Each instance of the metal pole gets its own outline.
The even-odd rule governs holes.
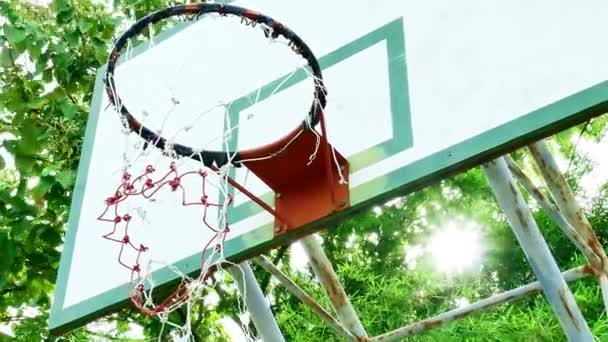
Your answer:
[[[536,293],[543,288],[538,280],[534,282],[511,290],[494,295],[463,307],[457,308],[406,326],[377,336],[372,338],[371,341],[376,342],[384,342],[397,341],[409,336],[416,334],[445,325],[455,320],[466,317],[471,314],[482,311],[501,304],[514,301]],[[589,265],[574,268],[567,271],[562,274],[566,282],[574,281],[590,275]]]
[[[539,189],[534,186],[532,182],[509,155],[506,159],[509,168],[513,174],[524,187],[549,215],[562,231],[575,245],[585,256],[590,263],[591,268],[598,279],[599,285],[602,292],[604,306],[608,311],[608,276],[605,269],[606,265],[605,259],[601,259],[605,256],[603,249],[593,249],[589,243],[579,233],[580,229],[576,230],[566,218],[562,215],[562,211],[554,206],[544,194]],[[598,240],[595,234],[592,230],[593,237],[591,241]],[[565,191],[570,192],[569,186]],[[561,189],[564,185],[558,185]],[[554,163],[547,163],[548,166]],[[541,168],[546,170],[546,167]],[[564,179],[564,184],[567,186]],[[552,196],[557,196],[553,193]]]
[[[252,259],[259,265],[274,276],[288,291],[301,300],[303,304],[310,308],[314,312],[340,335],[351,341],[356,341],[357,339],[314,299],[303,290],[268,259],[263,256],[259,256]]]
[[[559,209],[573,227],[588,243],[604,264],[607,256],[587,219],[583,209],[579,206],[573,193],[544,141],[541,141],[529,146],[529,149]]]
[[[356,312],[344,290],[331,264],[324,251],[320,241],[316,235],[311,235],[300,240],[308,256],[310,264],[317,278],[324,288],[330,300],[339,319],[346,328],[361,341],[367,340],[367,334]]]
[[[270,309],[269,304],[263,294],[250,266],[249,262],[245,261],[236,266],[232,266],[227,269],[236,282],[240,293],[245,302],[246,307],[255,326],[262,340],[268,342],[284,342],[285,340]]]
[[[604,304],[604,306],[608,312],[608,277],[605,273],[601,273],[598,277],[599,284],[602,291],[602,296]]]
[[[607,257],[596,235],[587,219],[584,210],[579,206],[573,193],[544,141],[540,141],[533,144],[528,147],[560,211],[582,238],[585,243],[596,255],[597,259],[590,259],[593,267],[600,281],[600,286],[602,290],[606,309],[608,309],[608,282],[606,278],[608,272]]]
[[[506,216],[517,239],[525,254],[530,265],[541,285],[548,301],[556,315],[569,341],[594,341],[591,332],[567,285],[564,280],[554,259],[515,182],[505,160],[501,157],[483,165],[483,169],[500,207]]]
[[[592,265],[597,264],[600,260],[596,254],[587,244],[584,240],[572,226],[564,217],[561,213],[550,201],[533,183],[529,177],[527,176],[510,156],[505,156],[506,161],[509,168],[512,173],[519,182],[526,190],[539,204],[547,213],[562,231],[587,258]]]

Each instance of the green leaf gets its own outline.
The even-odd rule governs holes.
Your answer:
[[[10,3],[6,1],[2,1],[4,2],[0,2],[0,14],[1,14],[7,18],[8,18],[10,22],[16,22],[19,18],[19,14],[18,16],[17,12],[13,6],[10,6]]]
[[[78,111],[78,108],[69,101],[65,100],[61,102],[59,106],[63,114],[63,117],[67,119],[72,119]]]
[[[43,80],[46,82],[52,82],[53,80],[53,70],[50,68],[43,71]]]
[[[97,60],[100,64],[102,64],[106,63],[108,52],[106,51],[106,47],[103,45],[98,45],[96,44],[94,49],[94,53]]]
[[[39,58],[34,61],[36,65],[36,70],[38,71],[47,69],[49,58],[50,60],[50,54],[48,51],[53,48],[49,47],[48,47],[46,52],[40,54]]]
[[[17,141],[15,140],[6,139],[0,143],[0,146],[4,147],[7,151],[14,155],[16,152]]]
[[[15,164],[20,173],[29,174],[33,171],[36,164],[36,159],[29,155],[25,155],[17,154],[15,157]]]
[[[54,66],[55,72],[65,72],[65,69],[67,69],[71,63],[72,59],[70,54],[64,51],[60,51],[52,56],[52,62]],[[67,49],[67,46],[62,46],[57,48],[59,49],[59,48],[63,49]]]
[[[55,178],[51,176],[41,176],[38,185],[31,190],[32,191],[31,195],[34,201],[43,201],[45,197],[52,187],[56,182]]]
[[[21,128],[20,127],[21,139],[17,146],[17,150],[18,154],[31,156],[36,154],[43,146],[43,145],[39,138],[44,131],[43,127],[39,127],[37,123],[33,120],[27,120]],[[40,103],[33,103],[34,107],[40,105]]]
[[[14,241],[10,237],[7,231],[0,231],[0,251],[2,251],[2,257],[0,257],[0,273],[7,273],[10,269],[16,254],[16,249]]]
[[[43,108],[46,103],[46,100],[43,98],[36,98],[30,101],[26,104],[27,108],[32,109],[39,109]]]
[[[5,168],[6,164],[4,157],[1,154],[0,157],[0,170],[3,170]]]
[[[14,64],[13,63],[9,50],[7,48],[3,48],[1,49],[0,50],[0,66],[6,67],[10,67]]]
[[[70,189],[73,184],[74,184],[75,176],[75,171],[73,170],[66,170],[59,172],[56,177],[57,181],[59,182],[64,189]]]
[[[58,7],[57,16],[57,20],[60,24],[64,24],[70,21],[74,13],[74,9],[72,6],[71,2],[66,0],[58,0],[57,3],[57,9]]]
[[[51,226],[45,226],[43,231],[40,235],[40,238],[47,243],[53,246],[58,245],[62,242],[62,235]]]
[[[24,220],[20,220],[15,223],[12,224],[12,229],[11,234],[17,242],[18,241],[23,241],[27,238],[28,234],[32,228],[31,222],[28,222]]]
[[[25,40],[26,36],[26,31],[21,28],[9,25],[10,24],[5,24],[3,27],[5,37],[13,44],[17,44]]]
[[[82,19],[83,20],[80,20],[78,24],[79,26],[79,30],[83,33],[87,33],[93,26],[93,25],[90,21]]]
[[[32,59],[35,60],[39,58],[41,54],[42,50],[42,48],[41,46],[37,44],[33,44],[29,49],[29,52]]]
[[[49,127],[37,137],[37,140],[40,141],[46,141],[51,135],[54,131],[54,129],[50,127]]]
[[[75,31],[73,31],[68,33],[64,36],[66,40],[71,46],[75,46],[79,45],[80,38],[79,34]]]
[[[21,141],[13,140],[5,140],[1,145],[6,148],[6,150],[14,156],[15,164],[16,167],[20,172],[29,173],[33,170],[36,162],[36,158],[31,155],[34,153],[28,152],[33,147],[36,145],[26,143],[22,139]]]

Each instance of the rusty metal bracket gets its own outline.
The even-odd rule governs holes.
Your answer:
[[[289,134],[290,141],[283,140],[268,146],[262,154],[273,155],[272,158],[247,160],[245,155],[243,164],[275,192],[275,209],[278,214],[275,218],[275,235],[279,235],[298,228],[322,218],[349,206],[348,167],[348,161],[330,145],[325,136],[310,129],[302,129],[296,134]]]

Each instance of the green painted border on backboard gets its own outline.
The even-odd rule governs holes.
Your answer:
[[[49,328],[52,333],[59,333],[72,328],[71,322],[75,322],[74,328],[87,321],[78,319],[82,315],[86,315],[89,307],[84,303],[73,310],[64,310],[63,305],[67,288],[67,281],[72,260],[74,247],[80,216],[80,212],[89,170],[91,154],[93,150],[99,115],[101,115],[104,90],[104,79],[106,67],[102,65],[97,72],[85,135],[82,148],[79,166],[73,192],[66,232],[56,283],[55,293],[49,318]],[[153,38],[156,44],[171,37],[191,24],[190,22],[182,22],[158,34]],[[130,50],[128,58],[135,58],[148,48],[147,44],[142,44]],[[64,324],[68,324],[65,329]]]
[[[402,195],[420,188],[447,176],[469,168],[537,140],[582,122],[592,117],[608,112],[608,81],[605,81],[490,130],[412,163],[394,170],[389,173],[351,189],[351,207],[336,214],[274,239],[272,226],[266,225],[226,242],[226,255],[236,262],[250,257],[304,235],[314,232],[348,217],[359,211],[398,195]],[[67,282],[77,231],[81,204],[88,173],[98,119],[101,114],[103,87],[101,79],[104,70],[101,68],[98,75],[78,173],[56,287],[56,292],[49,322],[51,332],[57,334],[79,326],[100,316],[116,310],[128,303],[127,284],[115,288],[67,308],[63,307]],[[185,270],[194,269],[199,265],[200,253],[181,259],[177,264]],[[168,269],[162,269],[153,274],[160,283],[171,284],[176,277]]]
[[[386,42],[386,61],[389,78],[389,95],[391,107],[392,133],[391,138],[348,157],[350,173],[363,169],[413,146],[413,138],[405,56],[405,34],[402,17],[391,22],[319,58],[319,63],[324,71],[349,58],[361,52],[382,42]],[[281,77],[231,102],[228,106],[231,123],[238,127],[241,112],[251,106],[292,87],[309,78],[309,74],[300,68],[295,72]],[[250,200],[231,209],[230,214],[230,220],[236,222],[264,210]],[[268,205],[274,205],[273,193],[270,192],[260,196]],[[238,143],[238,131],[230,141],[230,148],[234,150]],[[233,169],[230,177],[234,177],[235,173]],[[332,129],[339,130],[340,126]]]
[[[101,68],[98,72],[86,131],[78,174],[73,196],[69,221],[57,282],[55,297],[49,321],[50,330],[55,333],[60,333],[78,326],[98,316],[111,311],[128,301],[128,284],[122,285],[75,305],[64,309],[64,303],[69,272],[80,218],[79,214],[82,203],[99,118],[104,90],[103,78],[105,73],[105,68]],[[370,47],[382,42],[386,42],[386,47],[393,126],[392,138],[353,156],[348,160],[359,168],[363,168],[412,146],[411,122],[408,96],[401,96],[407,93],[404,32],[402,19],[397,19],[335,50],[320,59],[321,66],[326,69]],[[274,240],[272,225],[264,225],[248,233],[227,241],[225,247],[225,256],[236,257],[253,249],[268,244]],[[284,76],[249,94],[261,94],[259,101],[288,88],[306,79],[307,73],[298,72],[292,75]],[[244,218],[262,211],[250,201],[231,209],[230,216],[231,221],[236,222]],[[195,272],[200,266],[201,255],[198,253],[178,261],[175,265],[187,273]],[[166,284],[176,279],[177,275],[166,267],[153,273],[153,277],[158,284]],[[239,112],[251,105],[247,95],[234,101],[230,105],[232,115],[238,116]],[[156,43],[168,38],[189,25],[185,23],[168,29],[154,38]],[[135,58],[148,47],[137,46],[128,58]],[[272,194],[268,193],[261,197],[272,204]],[[281,84],[280,88],[276,89],[277,84]],[[398,132],[399,126],[404,128]]]

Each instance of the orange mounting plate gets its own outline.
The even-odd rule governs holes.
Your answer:
[[[294,131],[281,140],[256,150],[256,154],[268,155],[270,151],[278,151],[273,158],[258,160],[247,161],[251,155],[245,151],[241,153],[244,165],[275,192],[275,236],[294,230],[343,209],[349,207],[349,188],[348,184],[349,166],[348,161],[328,143],[324,136],[310,130],[301,128]]]

